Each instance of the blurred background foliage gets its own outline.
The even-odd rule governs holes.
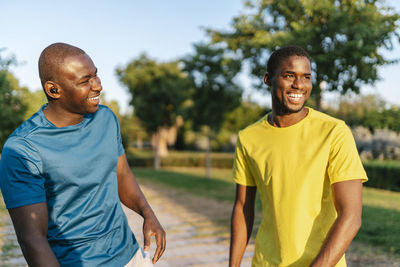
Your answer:
[[[209,167],[216,165],[230,166],[224,163],[211,163],[211,151],[233,153],[237,132],[261,118],[271,109],[267,106],[262,106],[243,97],[244,90],[238,78],[248,67],[250,77],[254,77],[254,90],[261,90],[267,94],[268,90],[262,82],[267,58],[270,52],[283,45],[296,44],[304,47],[312,56],[313,80],[313,97],[308,101],[308,105],[344,120],[352,128],[362,160],[400,160],[400,107],[386,103],[378,94],[360,95],[360,87],[365,84],[372,85],[379,79],[378,71],[381,66],[397,63],[398,59],[385,57],[385,51],[390,51],[399,41],[399,15],[382,1],[353,0],[349,1],[329,0],[319,1],[301,0],[297,1],[289,0],[278,1],[264,0],[245,1],[242,14],[232,19],[231,30],[223,32],[213,29],[207,29],[208,42],[194,42],[192,52],[175,61],[161,62],[145,54],[141,54],[123,66],[116,67],[116,76],[131,95],[130,104],[133,108],[122,114],[117,102],[102,99],[102,103],[110,107],[119,118],[124,145],[129,152],[132,147],[137,156],[154,157],[153,167],[160,168],[162,159],[169,158],[169,151],[208,151],[203,164]],[[18,64],[16,57],[2,48],[0,52],[0,141],[1,147],[9,134],[23,121],[39,109],[47,101],[42,91],[33,91],[21,86],[8,67]],[[342,95],[329,101],[323,101],[323,94],[327,91],[337,91]]]

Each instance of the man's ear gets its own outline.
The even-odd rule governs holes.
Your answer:
[[[57,99],[60,98],[60,92],[61,90],[58,84],[52,81],[47,81],[44,85],[44,89],[47,95],[53,99]]]
[[[264,78],[264,82],[267,86],[271,86],[271,83],[269,73],[267,73],[269,72],[265,73]]]

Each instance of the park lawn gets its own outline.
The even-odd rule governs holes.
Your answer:
[[[203,158],[207,157],[205,152],[193,151],[185,151],[173,150],[169,150],[168,155],[169,158],[185,158],[189,157],[194,158]],[[143,158],[154,157],[154,150],[150,149],[139,149],[131,147],[127,148],[127,153],[129,153],[136,157],[140,158],[142,157]],[[230,152],[212,152],[210,156],[214,159],[228,158],[233,160],[233,156],[234,154]]]
[[[216,171],[212,170],[212,178],[210,179],[205,178],[205,172],[204,168],[172,168],[155,171],[153,169],[135,168],[132,170],[139,181],[152,182],[158,183],[173,187],[184,191],[188,193],[208,198],[209,197],[221,201],[227,201],[233,203],[235,195],[235,184],[226,180],[227,169],[221,169]]]
[[[362,248],[369,247],[373,251],[381,251],[393,255],[400,255],[400,193],[377,189],[364,187],[363,200],[363,221],[362,226],[354,241],[367,245]],[[209,197],[221,201],[227,201],[233,204],[235,193],[235,184],[231,181],[232,170],[228,169],[212,169],[212,179],[205,178],[205,172],[204,168],[180,168],[176,167],[156,171],[149,169],[134,168],[134,172],[139,181],[148,182],[152,182],[174,187],[189,193],[204,197]],[[257,209],[260,210],[261,206],[258,200]]]

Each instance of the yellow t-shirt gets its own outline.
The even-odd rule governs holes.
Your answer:
[[[309,114],[299,122],[291,126],[283,128],[274,127],[268,123],[266,116],[254,124],[239,132],[234,164],[234,181],[239,184],[249,186],[257,186],[262,203],[262,221],[257,234],[252,266],[280,266],[301,267],[308,266],[318,253],[327,234],[337,215],[332,198],[331,184],[345,180],[360,179],[366,181],[367,177],[358,154],[351,131],[344,122],[309,108]],[[336,266],[346,266],[344,255]]]

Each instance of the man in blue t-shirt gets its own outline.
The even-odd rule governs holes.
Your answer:
[[[14,226],[23,254],[30,266],[127,266],[140,266],[141,252],[123,211],[120,202],[139,214],[143,217],[144,251],[149,249],[151,236],[155,236],[157,246],[152,262],[156,262],[164,252],[166,243],[165,233],[137,183],[130,169],[122,146],[119,123],[117,119],[110,109],[99,104],[99,98],[102,88],[97,69],[89,56],[82,49],[63,43],[55,43],[44,49],[39,58],[39,74],[48,102],[36,113],[15,130],[10,136],[4,146],[0,163],[0,187]]]

